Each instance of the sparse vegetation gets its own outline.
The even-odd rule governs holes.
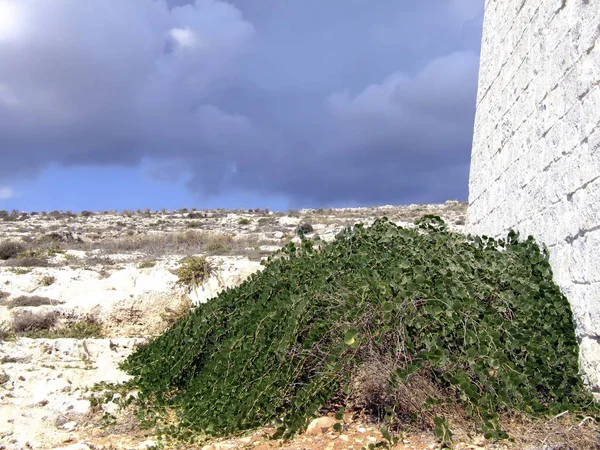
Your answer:
[[[304,238],[300,249],[291,243],[270,258],[264,270],[193,311],[150,344],[139,349],[122,366],[135,376],[146,419],[162,425],[162,412],[168,413],[169,433],[191,440],[197,433],[221,436],[274,423],[280,425],[276,436],[290,436],[302,429],[315,414],[356,409],[385,425],[387,430],[432,428],[442,445],[450,445],[454,425],[480,429],[489,440],[507,438],[503,423],[505,417],[546,417],[570,410],[594,416],[598,413],[578,374],[578,350],[570,306],[554,282],[546,256],[531,237],[521,242],[515,232],[500,240],[451,234],[439,217],[424,216],[416,229],[401,229],[383,218],[368,229],[360,225],[344,230],[333,242],[315,250],[313,242]],[[173,424],[169,406],[175,409],[180,420]]]
[[[80,339],[93,338],[98,339],[104,337],[101,324],[94,316],[88,315],[82,319],[70,323],[65,326],[52,331],[48,334],[47,338],[69,338]]]
[[[238,224],[243,226],[245,225],[249,225],[251,223],[249,219],[247,218],[241,218],[238,220]]]
[[[257,237],[251,236],[243,236],[237,239],[233,236],[214,232],[189,230],[184,232],[176,232],[147,234],[104,241],[94,245],[109,254],[139,252],[144,253],[148,256],[157,257],[175,254],[186,254],[190,255],[204,253],[231,255],[244,255],[248,254],[247,248],[254,246],[259,242]]]
[[[204,227],[202,226],[204,225],[200,222],[196,221],[193,221],[186,223],[186,227],[192,229],[196,229]]]
[[[273,218],[269,217],[262,217],[258,219],[258,225],[262,226],[275,223],[275,221]]]
[[[58,317],[57,313],[52,311],[40,312],[23,311],[15,315],[13,323],[14,333],[18,336],[38,339],[43,338],[51,339],[66,338],[82,339],[89,338],[103,338],[102,327],[96,318],[90,315],[84,317],[76,321],[70,322],[61,327],[58,326]]]
[[[94,255],[94,256],[87,257],[84,261],[85,266],[96,266],[100,265],[105,266],[113,266],[115,263],[114,259],[111,258],[107,256],[98,256]]]

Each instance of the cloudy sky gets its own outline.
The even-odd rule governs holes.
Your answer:
[[[484,0],[0,0],[0,209],[40,210],[206,207],[269,207],[276,209],[307,207],[443,202],[448,199],[466,200]]]

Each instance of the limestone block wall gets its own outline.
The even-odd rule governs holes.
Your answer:
[[[522,236],[532,235],[549,247],[554,276],[572,305],[580,344],[582,374],[594,392],[600,391],[600,0],[486,0],[477,104],[469,186],[469,204],[467,226],[468,232],[504,238],[510,228],[520,231]]]

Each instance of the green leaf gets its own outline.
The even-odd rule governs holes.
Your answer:
[[[358,331],[353,329],[346,331],[344,338],[344,342],[348,345],[351,345],[355,343],[355,338],[358,334]]]

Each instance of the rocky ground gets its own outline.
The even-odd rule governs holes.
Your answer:
[[[285,213],[264,211],[132,211],[71,214],[67,212],[35,213],[0,213],[0,361],[0,449],[144,449],[160,447],[153,436],[137,426],[130,404],[135,402],[136,392],[105,390],[108,384],[125,382],[129,377],[118,369],[118,364],[148,338],[160,333],[192,307],[208,301],[222,290],[236,285],[263,267],[259,262],[288,242],[298,242],[297,229],[302,226],[308,237],[330,240],[344,227],[359,222],[370,224],[378,217],[386,216],[398,224],[409,226],[423,214],[436,214],[443,217],[451,230],[461,232],[465,223],[466,203],[449,202],[440,205],[289,211]],[[206,444],[205,449],[269,448],[326,449],[359,449],[382,440],[376,426],[348,417],[341,432],[333,431],[325,418],[315,423],[307,433],[287,443],[265,440],[266,429],[245,437]],[[183,257],[204,254],[215,268],[209,279],[192,291],[178,284],[178,276],[173,273]],[[403,436],[397,448],[421,450],[439,447],[431,434]],[[482,448],[482,437],[464,438],[457,448]],[[11,250],[6,242],[19,242],[19,248]]]

